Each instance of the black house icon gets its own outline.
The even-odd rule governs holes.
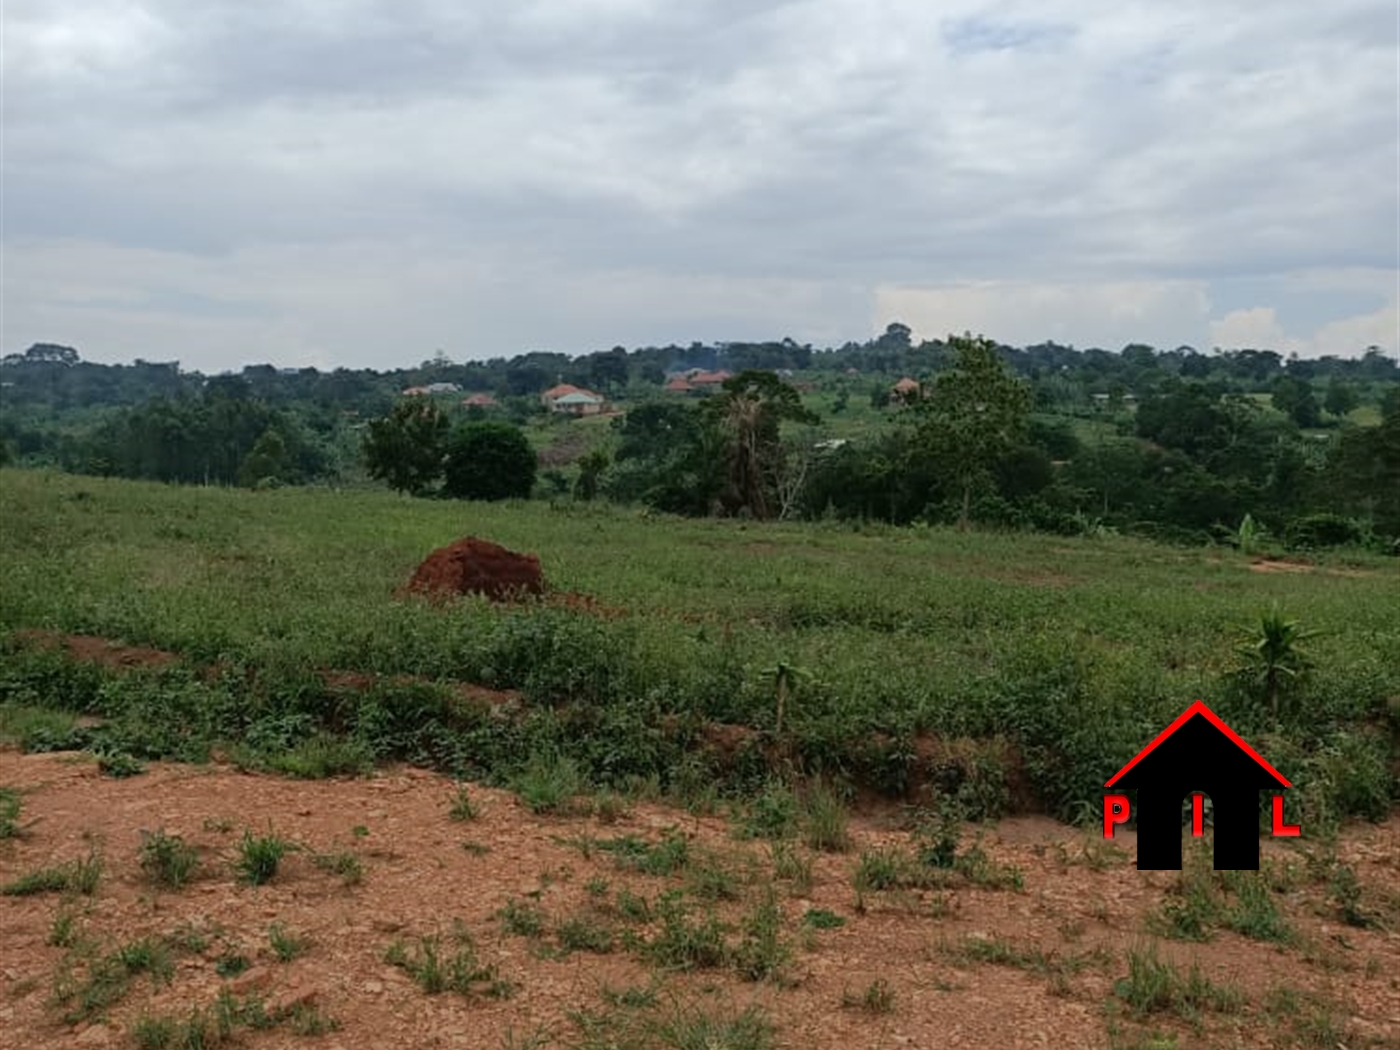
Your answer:
[[[1202,702],[1196,702],[1144,748],[1109,781],[1105,786],[1137,790],[1138,870],[1179,870],[1182,865],[1182,806],[1187,794],[1201,791],[1210,797],[1215,812],[1214,867],[1218,870],[1257,870],[1259,866],[1259,790],[1291,787],[1291,783],[1238,736]]]

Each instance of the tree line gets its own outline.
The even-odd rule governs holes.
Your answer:
[[[1076,532],[1116,529],[1187,542],[1222,537],[1244,520],[1305,545],[1326,538],[1385,544],[1400,534],[1400,372],[1377,350],[1356,359],[1289,360],[1266,350],[1211,354],[1130,346],[1117,354],[1046,344],[1018,349],[968,335],[914,345],[907,327],[894,324],[871,342],[823,351],[792,342],[622,350],[576,358],[537,354],[458,366],[441,358],[416,370],[387,372],[249,367],[239,374],[204,378],[172,364],[91,365],[70,348],[42,343],[0,366],[0,460],[53,465],[76,472],[190,483],[257,486],[345,480],[363,472],[409,494],[455,498],[527,497],[539,488],[585,500],[602,498],[678,514],[959,523]],[[607,448],[593,448],[576,461],[570,474],[541,470],[520,426],[544,413],[537,391],[558,379],[582,381],[626,400],[627,412],[612,423]],[[893,376],[914,376],[921,390],[884,425],[846,442],[821,441],[820,420],[793,386],[818,374],[839,415],[855,395],[879,406],[890,400]],[[400,397],[400,385],[456,376],[465,389],[499,389],[503,405],[488,421],[479,410],[446,412],[430,399]],[[746,363],[715,395],[693,401],[661,398],[658,384],[675,367],[717,368]],[[1345,418],[1363,402],[1380,408],[1379,426],[1356,426]]]

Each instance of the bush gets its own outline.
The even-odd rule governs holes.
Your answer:
[[[1285,540],[1288,547],[1293,550],[1311,550],[1359,544],[1363,539],[1362,529],[1354,520],[1334,514],[1322,513],[1293,519],[1286,524]]]
[[[448,441],[444,469],[443,494],[453,498],[473,500],[500,500],[512,498],[528,499],[534,487],[537,464],[536,456],[523,432],[515,426],[497,422],[463,423]]]

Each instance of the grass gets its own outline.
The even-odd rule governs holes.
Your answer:
[[[465,785],[458,785],[454,791],[448,811],[449,819],[459,822],[475,820],[479,814],[468,789]]]
[[[659,842],[649,842],[637,836],[630,835],[612,839],[593,841],[592,848],[611,855],[619,868],[656,876],[670,876],[684,869],[690,863],[690,844],[684,834],[674,828],[667,831]]]
[[[523,770],[514,778],[512,786],[524,805],[534,814],[570,813],[578,796],[584,792],[586,786],[577,764],[572,758],[558,755],[532,755]]]
[[[512,985],[501,979],[496,967],[482,964],[479,960],[475,942],[460,926],[453,934],[453,948],[444,948],[441,935],[422,935],[414,946],[398,939],[386,950],[385,961],[409,975],[425,994],[435,995],[450,991],[465,996],[483,994],[498,998],[508,997],[512,992]]]
[[[21,831],[19,820],[22,809],[22,802],[19,792],[12,788],[0,787],[0,840],[19,837]]]
[[[841,1003],[842,1007],[860,1009],[875,1015],[888,1014],[894,1010],[895,992],[884,978],[879,978],[871,982],[861,993],[843,992]]]
[[[555,930],[555,935],[562,951],[566,953],[581,951],[596,954],[607,954],[612,952],[616,944],[616,938],[612,929],[588,915],[576,914],[561,922]]]
[[[163,829],[152,833],[143,832],[141,845],[138,855],[138,863],[144,875],[151,881],[166,888],[179,889],[192,880],[199,866],[199,851],[177,835],[169,835]]]
[[[1166,547],[1124,537],[1079,538],[869,525],[683,521],[602,505],[472,505],[472,531],[515,549],[538,552],[552,586],[589,594],[624,613],[613,619],[539,603],[509,609],[472,601],[441,609],[393,596],[427,552],[460,535],[462,506],[446,501],[404,501],[384,492],[293,489],[254,493],[7,470],[0,625],[6,672],[0,680],[0,734],[30,750],[85,749],[198,762],[229,740],[296,775],[325,776],[372,761],[406,760],[516,789],[527,808],[542,814],[566,810],[579,796],[654,776],[664,792],[686,786],[750,797],[749,834],[839,844],[778,777],[786,767],[843,771],[858,786],[898,796],[930,760],[918,742],[1007,740],[983,784],[1016,781],[1058,815],[1069,813],[1183,708],[1183,698],[1202,698],[1301,788],[1314,782],[1342,816],[1389,807],[1391,741],[1365,728],[1400,689],[1400,629],[1387,611],[1400,603],[1400,578],[1384,558],[1346,555],[1358,574],[1301,573],[1259,574],[1231,550]],[[1276,601],[1320,633],[1310,650],[1317,666],[1295,701],[1306,720],[1261,743],[1268,720],[1225,679],[1230,631]],[[162,670],[104,670],[17,642],[11,632],[42,626],[175,651],[183,662]],[[785,715],[782,761],[767,753],[774,690],[762,671],[780,662],[808,670]],[[441,680],[520,690],[530,702],[508,716],[465,708]],[[320,669],[386,676],[349,706],[318,678]],[[704,729],[732,726],[739,748],[710,747]],[[76,714],[101,714],[100,726],[77,725]]]
[[[497,914],[504,929],[511,934],[528,937],[539,937],[545,930],[545,917],[539,906],[512,899]]]
[[[71,892],[91,896],[95,893],[103,872],[103,862],[101,854],[91,850],[87,857],[57,866],[38,869],[24,875],[0,888],[0,894],[8,896],[27,896],[55,892]]]
[[[59,963],[53,978],[52,1004],[60,1009],[63,1022],[74,1024],[99,1018],[128,994],[133,978],[147,973],[156,984],[169,984],[174,972],[171,944],[161,938],[145,937],[118,946],[102,955],[70,950]]]
[[[1297,934],[1283,917],[1275,901],[1277,876],[1257,871],[1214,871],[1208,849],[1199,847],[1183,855],[1183,868],[1174,880],[1160,908],[1149,917],[1148,926],[1154,932],[1173,939],[1201,942],[1211,941],[1219,929],[1228,929],[1255,940],[1287,945],[1297,942]]]
[[[1244,995],[1234,986],[1215,984],[1208,980],[1195,963],[1185,974],[1172,963],[1159,958],[1155,946],[1143,949],[1133,948],[1128,951],[1129,973],[1114,984],[1114,993],[1140,1018],[1159,1012],[1173,1013],[1187,1020],[1196,1021],[1207,1011],[1232,1013],[1241,1010]]]
[[[849,814],[844,802],[839,795],[826,785],[818,784],[804,801],[803,826],[803,835],[806,845],[815,850],[840,853],[848,851],[851,847],[851,839],[848,827]]]
[[[358,855],[348,850],[324,853],[314,853],[311,857],[313,865],[318,869],[340,877],[345,886],[359,885],[364,879],[364,866]]]
[[[310,942],[308,938],[297,936],[288,932],[282,923],[274,923],[269,929],[268,937],[270,946],[274,955],[279,962],[288,963],[304,954],[310,946]]]
[[[693,1004],[672,1003],[663,1009],[657,1003],[652,989],[628,989],[605,998],[611,1007],[605,1011],[576,1010],[569,1015],[579,1035],[565,1044],[577,1050],[772,1050],[775,1027],[761,1008],[750,1006],[741,1011],[715,1009]]]
[[[250,830],[246,830],[239,844],[235,870],[240,881],[250,885],[264,885],[276,876],[283,858],[289,853],[297,849],[295,844],[270,832],[264,836],[254,836]]]

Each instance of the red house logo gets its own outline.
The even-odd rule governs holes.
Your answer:
[[[1258,791],[1292,787],[1291,783],[1205,705],[1198,700],[1111,778],[1104,787],[1137,790],[1138,870],[1179,870],[1182,865],[1181,805],[1189,793],[1193,800],[1192,835],[1203,836],[1203,795],[1209,795],[1214,809],[1214,866],[1216,870],[1258,870],[1259,860]],[[1104,796],[1104,838],[1112,838],[1115,825],[1129,820],[1129,798],[1122,793]],[[1272,835],[1285,837],[1301,835],[1300,826],[1283,824],[1283,795],[1275,793],[1272,799]]]

